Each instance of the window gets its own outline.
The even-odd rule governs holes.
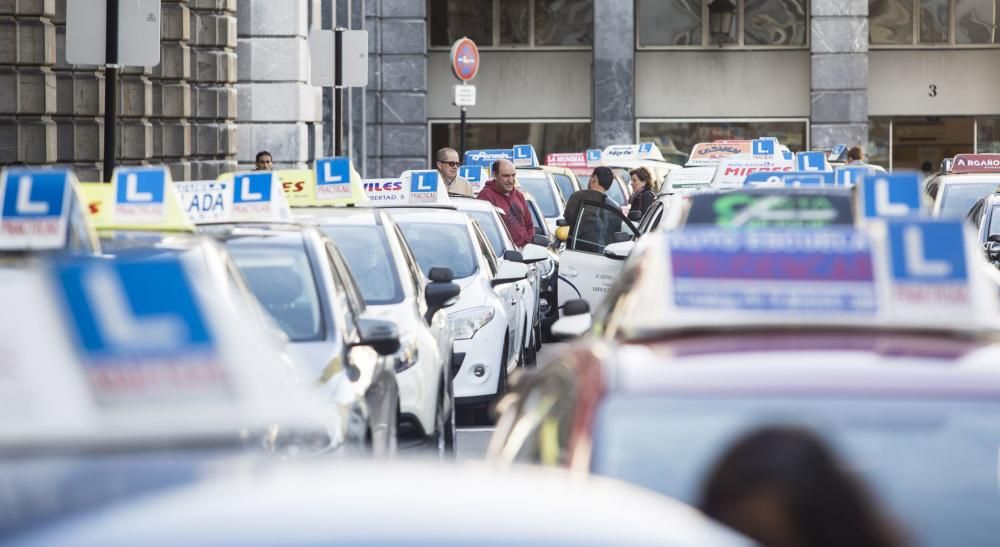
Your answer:
[[[869,40],[872,45],[891,46],[948,45],[997,45],[1000,41],[997,31],[998,11],[1000,0],[869,0]]]
[[[471,38],[482,48],[497,47],[538,47],[542,48],[563,47],[590,48],[593,42],[593,0],[429,0],[429,17],[430,43],[432,47],[450,47],[454,41],[464,36]]]
[[[564,202],[567,201],[572,194],[576,189],[573,180],[567,175],[560,173],[552,173],[552,176],[558,188]]]
[[[981,153],[1000,153],[1000,118],[994,117],[980,117],[976,119],[976,152]]]
[[[692,147],[701,142],[711,142],[717,140],[748,140],[761,137],[775,137],[792,151],[802,151],[807,149],[808,122],[803,120],[695,120],[655,121],[651,120],[639,122],[639,140],[643,142],[651,141],[657,144],[665,156],[669,153],[680,153],[687,157]]]
[[[591,139],[591,126],[589,122],[575,122],[511,122],[467,123],[465,139],[466,149],[510,148],[517,144],[532,144],[542,161],[547,153],[563,152],[580,152],[590,147]],[[459,134],[460,126],[458,122],[431,122],[431,150],[435,151],[446,146],[458,148],[461,139]]]
[[[322,231],[336,242],[339,249],[345,258],[357,283],[366,303],[373,305],[384,305],[402,302],[404,296],[395,264],[392,258],[387,238],[381,226],[362,226],[337,225],[322,227]]]
[[[802,48],[807,46],[808,26],[807,0],[731,0],[736,7],[728,35],[721,37],[712,31],[709,7],[713,0],[638,0],[636,11],[639,47],[718,47],[720,42],[737,47],[791,47]]]
[[[478,269],[474,250],[465,225],[446,223],[422,223],[400,222],[399,226],[404,235],[407,244],[415,257],[425,276],[429,275],[430,269],[436,267],[450,267],[456,279],[462,279],[474,275]]]
[[[620,210],[594,203],[586,203],[580,208],[579,220],[575,222],[568,244],[568,249],[583,252],[602,254],[607,245],[615,242],[615,233],[624,232],[634,236],[636,232],[625,219]]]
[[[557,218],[561,215],[562,203],[560,198],[555,195],[549,180],[544,172],[538,172],[537,175],[522,170],[518,172],[517,179],[522,191],[531,194],[535,199],[541,211],[546,218]]]
[[[467,211],[467,214],[471,217],[478,223],[480,228],[486,236],[493,251],[496,257],[500,257],[508,248],[501,232],[501,228],[494,217],[494,213],[485,211]]]

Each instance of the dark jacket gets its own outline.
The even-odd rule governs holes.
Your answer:
[[[514,243],[518,247],[523,247],[533,240],[535,233],[534,226],[523,194],[515,187],[509,195],[505,195],[494,180],[489,180],[477,196],[478,199],[485,200],[504,211],[503,219]]]
[[[570,227],[570,233],[572,237],[578,240],[574,249],[592,252],[601,252],[603,246],[611,242],[610,238],[614,231],[615,219],[615,212],[601,209],[578,219],[585,203],[591,203],[604,204],[617,212],[621,209],[605,193],[589,189],[575,191],[570,197],[564,211],[564,218]],[[580,225],[576,226],[579,219]]]
[[[639,211],[643,216],[656,199],[655,193],[646,186],[642,190],[632,195],[629,200],[630,208],[629,213],[635,211]]]

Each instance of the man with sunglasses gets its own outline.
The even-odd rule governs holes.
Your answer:
[[[447,188],[449,193],[464,195],[470,197],[475,197],[475,192],[472,186],[467,179],[458,175],[459,166],[461,165],[457,151],[451,148],[446,147],[439,150],[436,155],[436,167]]]

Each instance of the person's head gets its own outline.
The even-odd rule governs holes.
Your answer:
[[[272,157],[270,153],[266,151],[261,151],[256,154],[255,161],[255,170],[262,171],[268,171],[272,170],[273,166]]]
[[[438,150],[435,157],[436,163],[436,167],[442,178],[447,181],[451,181],[455,179],[458,173],[460,162],[458,152],[451,148],[446,147]]]
[[[606,193],[610,189],[614,179],[614,175],[611,169],[605,166],[600,166],[595,168],[588,182],[588,189]]]
[[[516,169],[511,161],[504,159],[498,159],[492,165],[492,174],[498,187],[505,193],[509,193],[514,190],[516,183]]]
[[[925,174],[931,174],[933,171],[933,166],[932,162],[928,161],[926,161],[922,163],[921,167],[921,171]]]
[[[717,462],[704,487],[701,509],[710,517],[769,547],[789,547],[793,546],[832,547],[847,545],[863,547],[892,546],[902,544],[895,530],[888,526],[882,515],[865,490],[835,458],[824,442],[808,430],[792,427],[771,426],[762,428],[739,439]]]
[[[645,167],[639,167],[630,171],[630,178],[631,186],[633,193],[638,192],[644,189],[655,191],[651,174]]]
[[[864,152],[862,148],[858,147],[852,147],[848,152],[847,157],[848,161],[864,161]]]

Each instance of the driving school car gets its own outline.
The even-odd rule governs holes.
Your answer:
[[[949,218],[964,218],[969,212],[974,204],[982,197],[995,192],[1000,185],[1000,154],[959,154],[950,162],[944,163],[947,169],[926,183],[926,196],[931,202],[931,211],[934,216]]]
[[[762,426],[789,425],[811,429],[833,445],[902,525],[914,542],[926,545],[990,545],[998,532],[995,471],[1000,392],[997,291],[966,227],[961,222],[912,218],[868,221],[864,228],[745,231],[693,229],[644,237],[592,324],[594,337],[575,344],[553,363],[518,382],[504,403],[490,450],[492,459],[557,465],[617,478],[690,502],[699,500],[711,469],[734,440]],[[945,511],[940,506],[942,498],[953,501]]]

